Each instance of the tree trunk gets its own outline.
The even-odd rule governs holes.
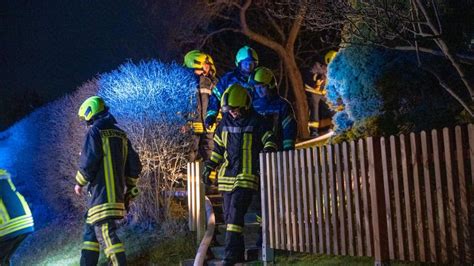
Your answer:
[[[288,76],[295,98],[295,103],[294,108],[297,121],[298,129],[298,136],[301,138],[306,138],[309,136],[308,127],[308,116],[309,112],[308,109],[308,105],[305,92],[301,73],[295,60],[294,56],[290,54],[285,54],[280,56],[284,62],[286,72]]]

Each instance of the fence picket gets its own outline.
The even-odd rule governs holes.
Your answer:
[[[390,142],[391,162],[392,174],[394,189],[394,201],[395,199],[394,205],[395,207],[397,235],[398,257],[401,260],[405,260],[405,249],[404,247],[402,222],[403,216],[401,208],[402,208],[400,182],[398,171],[398,167],[397,152],[398,149],[396,144],[397,144],[395,136],[390,136]]]
[[[280,248],[280,239],[279,228],[281,228],[281,220],[278,219],[279,215],[278,206],[279,206],[278,201],[279,190],[278,186],[277,167],[277,163],[275,160],[275,153],[270,153],[270,160],[272,163],[271,167],[273,196],[271,199],[273,200],[272,207],[273,211],[272,211],[274,219],[274,230],[275,248]]]
[[[384,182],[382,177],[383,173],[382,165],[379,161],[381,157],[381,150],[380,141],[372,137],[366,139],[368,170],[368,175],[370,186],[370,202],[373,233],[373,239],[369,240],[373,246],[373,257],[374,255],[376,265],[381,265],[387,262],[389,258],[388,242],[387,235],[387,222],[384,193]]]
[[[328,180],[327,164],[326,159],[327,154],[326,153],[326,147],[322,147],[321,149],[322,177],[323,199],[324,213],[323,211],[324,216],[325,230],[326,250],[326,254],[331,254],[331,240],[332,238],[330,233],[329,206]]]
[[[357,153],[355,141],[351,141],[350,144],[351,148],[352,168],[352,175],[354,187],[355,215],[356,224],[357,246],[357,256],[364,256],[363,250],[362,227],[362,223],[360,203],[360,181],[358,173],[357,162]]]
[[[268,223],[269,227],[269,246],[272,248],[277,248],[275,240],[275,229],[276,231],[275,224],[275,217],[273,205],[273,192],[272,188],[273,184],[272,170],[271,172],[272,167],[272,163],[269,152],[265,154],[265,155],[267,178],[266,177],[267,187],[267,196],[268,202],[267,200],[268,208],[268,215],[269,219]]]
[[[369,187],[366,169],[366,163],[365,161],[366,155],[364,147],[364,141],[360,138],[358,142],[359,153],[359,157],[361,174],[362,196],[363,205],[364,221],[364,228],[365,236],[364,240],[366,245],[365,246],[365,256],[372,256],[372,247],[371,224],[369,212]]]
[[[293,251],[298,251],[299,236],[297,233],[297,220],[296,215],[297,215],[295,191],[296,187],[295,165],[295,155],[294,151],[289,151],[290,173],[290,188],[291,210],[292,232],[292,233],[294,237],[293,240]]]
[[[315,166],[315,174],[316,198],[316,203],[318,222],[318,239],[319,247],[318,249],[320,254],[324,254],[324,232],[323,234],[324,227],[323,210],[321,182],[322,180],[321,166],[322,158],[322,150],[320,147],[316,147],[313,151]]]
[[[269,234],[268,236],[269,228],[269,221],[273,218],[269,216],[268,209],[268,204],[261,204],[262,230],[262,261],[268,261],[267,254],[267,248],[269,245]],[[268,194],[266,193],[269,188],[266,186],[268,178],[268,172],[264,169],[267,169],[265,155],[264,153],[259,153],[260,173],[260,194],[262,202],[268,202],[268,197],[267,199]]]
[[[410,194],[411,196],[410,190],[411,184],[410,186],[408,158],[409,151],[407,145],[405,141],[405,136],[400,134],[401,158],[402,168],[404,192],[405,210],[406,224],[408,244],[408,253],[410,261],[415,260],[415,255],[413,233],[412,214],[411,205],[412,207],[411,201]]]
[[[331,236],[333,240],[333,254],[339,255],[339,244],[338,235],[339,228],[338,224],[337,201],[336,187],[334,165],[335,165],[333,145],[328,145],[328,153],[329,175],[329,184],[330,206],[330,213],[332,228]]]
[[[445,166],[447,183],[448,197],[449,198],[448,203],[449,210],[448,210],[450,222],[451,242],[451,249],[454,261],[459,263],[459,246],[457,234],[457,223],[456,219],[457,215],[455,204],[455,196],[453,174],[453,169],[451,161],[451,153],[452,155],[451,146],[450,134],[448,128],[444,128],[443,131],[444,155],[445,155]]]
[[[380,140],[381,152],[382,167],[383,175],[383,183],[385,198],[385,204],[387,224],[387,235],[388,239],[389,257],[391,260],[395,259],[394,240],[392,216],[391,199],[390,179],[389,178],[387,159],[386,146],[385,138],[382,137]]]
[[[418,252],[420,261],[426,262],[425,248],[424,239],[424,225],[423,221],[424,221],[422,214],[422,208],[420,182],[418,158],[418,153],[419,154],[417,146],[417,139],[415,133],[410,133],[411,155],[411,165],[413,176],[415,197],[416,215],[416,223],[415,230],[417,234]]]
[[[340,146],[339,144],[335,144],[336,170],[336,177],[337,185],[338,199],[336,207],[337,207],[339,216],[339,220],[338,224],[340,224],[340,254],[347,255],[346,236],[346,219],[344,194],[343,179],[342,174],[341,155]]]
[[[347,214],[348,236],[348,252],[350,256],[354,256],[355,252],[354,245],[353,219],[352,201],[351,178],[351,174],[349,170],[349,156],[347,142],[343,142],[342,147],[343,151],[344,173],[344,179],[345,191],[347,202]]]
[[[437,203],[437,208],[439,223],[439,240],[441,252],[441,258],[442,262],[446,263],[448,259],[447,250],[447,239],[446,230],[444,209],[443,190],[443,186],[441,174],[440,159],[440,153],[438,139],[438,134],[436,130],[432,130],[431,133],[432,138],[433,156],[435,176],[436,187]]]
[[[304,226],[304,240],[305,238],[304,247],[304,251],[309,253],[310,249],[310,241],[311,241],[310,237],[309,224],[308,201],[308,189],[309,189],[307,184],[309,180],[308,179],[308,171],[306,163],[305,165],[306,160],[305,155],[305,150],[299,150],[300,160],[300,164],[302,184],[303,204],[303,219],[305,219],[301,221],[301,225]]]
[[[433,208],[431,179],[430,171],[429,158],[428,144],[426,132],[422,131],[420,134],[421,140],[422,154],[423,170],[425,186],[426,206],[428,226],[429,253],[429,261],[436,262],[437,258],[436,249],[435,234],[434,215]]]
[[[305,236],[303,234],[303,217],[302,194],[302,176],[300,162],[300,153],[296,149],[295,153],[295,157],[296,179],[296,203],[297,217],[297,221],[296,226],[297,224],[298,242],[298,250],[296,251],[303,252],[304,252],[304,240]]]
[[[460,200],[461,216],[460,220],[462,241],[464,244],[464,252],[465,256],[462,261],[467,261],[466,258],[467,253],[469,253],[469,239],[470,241],[469,230],[468,205],[467,193],[466,188],[467,190],[465,171],[464,165],[462,135],[461,126],[455,127],[456,151],[456,155],[458,179]]]
[[[285,219],[286,237],[287,241],[286,244],[286,248],[287,250],[291,250],[292,244],[294,237],[292,234],[291,227],[291,213],[290,198],[291,192],[290,194],[289,175],[289,170],[287,166],[289,165],[289,155],[288,151],[284,151],[283,154],[283,164],[285,167],[283,168],[284,176],[284,183],[285,205]]]
[[[187,190],[188,218],[188,227],[190,231],[194,231],[192,230],[193,218],[192,213],[193,209],[191,204],[192,198],[194,198],[192,193],[191,190],[191,179],[190,175],[191,171],[190,172],[191,167],[191,163],[187,163],[187,187],[186,185]]]
[[[468,137],[469,149],[468,153],[470,158],[471,179],[470,190],[468,193],[470,201],[471,219],[471,225],[474,224],[474,197],[474,143],[474,124],[469,124],[468,127]],[[470,261],[474,260],[474,232],[471,231],[471,247],[470,252],[467,252],[468,257],[467,260]]]
[[[314,182],[315,178],[314,169],[314,157],[312,157],[313,149],[306,149],[306,162],[308,169],[308,177],[309,183],[308,181],[309,193],[310,214],[311,234],[311,248],[310,250],[314,253],[318,252],[317,251],[316,226],[316,216],[315,201]]]
[[[280,244],[279,248],[284,250],[286,242],[285,237],[285,231],[282,229],[285,228],[285,219],[284,221],[285,213],[283,207],[283,178],[282,167],[283,169],[282,162],[281,158],[283,153],[279,152],[275,154],[277,163],[277,178],[278,190],[277,188],[278,194],[278,213],[277,220],[278,218],[279,228],[278,226]]]

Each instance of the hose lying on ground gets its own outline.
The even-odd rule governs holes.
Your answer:
[[[193,266],[203,266],[206,258],[207,251],[212,241],[215,229],[215,215],[214,213],[212,204],[208,197],[205,197],[206,218],[207,222],[207,228],[204,236],[199,246],[194,262]]]

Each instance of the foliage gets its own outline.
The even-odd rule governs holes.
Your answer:
[[[430,74],[417,67],[415,60],[406,53],[387,49],[364,46],[351,46],[340,51],[336,57],[329,66],[328,75],[328,98],[332,103],[336,103],[338,98],[342,98],[345,106],[344,110],[336,114],[334,118],[336,132],[341,135],[336,139],[352,139],[369,136],[394,134],[453,125],[456,121],[455,117],[461,110]],[[436,62],[436,58],[425,57],[426,61]]]
[[[188,147],[190,135],[180,131],[185,124],[187,115],[194,109],[194,95],[195,79],[192,72],[174,63],[166,64],[155,60],[136,64],[128,62],[118,67],[118,69],[100,76],[99,84],[99,95],[103,97],[108,106],[130,138],[139,153],[143,166],[142,176],[138,185],[142,193],[131,210],[131,217],[133,221],[154,222],[170,218],[173,192],[181,180],[186,166]]]

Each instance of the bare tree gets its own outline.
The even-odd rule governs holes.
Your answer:
[[[404,1],[398,0],[359,0],[355,1],[335,0],[325,0],[323,6],[319,0],[309,0],[309,8],[303,21],[304,27],[317,32],[326,29],[331,29],[341,32],[342,46],[352,44],[372,45],[405,51],[416,51],[419,66],[430,73],[438,79],[439,83],[453,98],[457,100],[470,115],[474,116],[473,104],[474,98],[474,87],[466,75],[463,64],[474,64],[474,58],[460,54],[455,54],[447,40],[447,36],[442,27],[439,3],[444,1],[425,0],[427,1],[417,0]],[[421,62],[420,53],[426,53],[444,56],[456,72],[459,79],[465,88],[453,88],[443,76],[431,67]],[[282,18],[287,17],[297,19],[299,6],[290,0],[278,1],[279,8],[271,10],[275,15]],[[468,0],[463,0],[466,4]]]

